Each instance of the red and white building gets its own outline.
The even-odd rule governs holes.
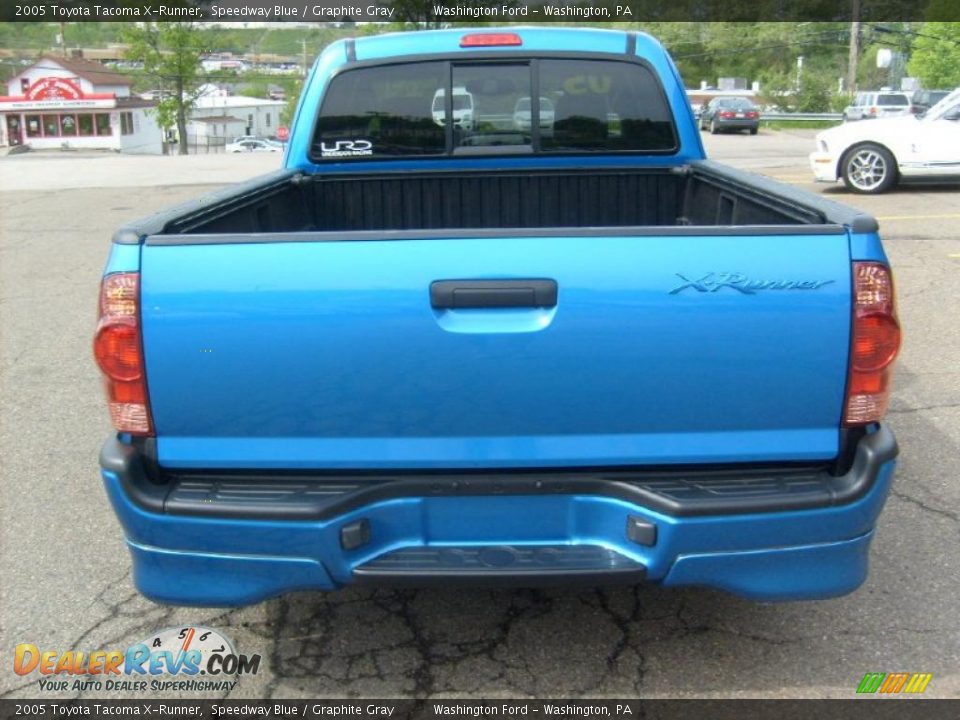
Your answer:
[[[8,81],[6,96],[0,96],[0,145],[10,146],[28,144],[34,149],[105,149],[129,153],[162,154],[163,133],[155,121],[154,102],[131,96],[130,88],[131,82],[128,78],[98,63],[83,59],[44,56],[36,63]]]

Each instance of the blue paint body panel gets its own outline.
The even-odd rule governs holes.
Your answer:
[[[888,265],[888,259],[881,243],[878,233],[850,233],[851,261],[865,261],[880,262]]]
[[[572,237],[170,246],[143,247],[142,308],[147,371],[161,463],[170,467],[408,468],[574,466],[827,459],[836,455],[849,341],[850,276],[846,234],[801,236]],[[432,310],[427,288],[439,279],[552,277],[560,289],[556,309]],[[759,279],[817,280],[828,283],[815,290],[765,290],[749,296],[733,289],[672,292],[690,279],[726,269]]]
[[[140,270],[141,245],[111,243],[110,250],[104,271],[104,275],[120,272],[136,272]]]

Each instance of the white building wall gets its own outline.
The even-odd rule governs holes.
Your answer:
[[[243,120],[244,126],[238,134],[247,134],[246,127],[250,127],[250,134],[265,137],[274,136],[280,123],[280,114],[285,106],[285,102],[239,96],[219,97],[203,96],[198,102],[190,116],[198,118],[205,117],[233,116]]]
[[[121,121],[118,112],[116,120],[113,124],[114,137],[118,139],[120,150],[125,153],[136,154],[162,154],[163,146],[163,133],[156,123],[155,112],[148,108],[138,108],[125,111],[132,113],[133,127],[133,133],[126,135],[118,134],[121,130]]]

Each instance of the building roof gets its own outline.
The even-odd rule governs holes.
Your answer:
[[[95,85],[110,85],[129,86],[133,83],[128,77],[99,63],[81,58],[67,58],[50,55],[43,55],[39,62],[53,62],[79,77],[87,80]]]
[[[156,101],[144,99],[142,98],[133,97],[129,98],[116,98],[116,107],[120,109],[147,108],[156,107],[157,103]]]
[[[195,108],[204,110],[224,108],[225,109],[244,107],[285,106],[286,102],[245,96],[226,96],[226,97],[207,95],[201,95],[197,100],[195,104]]]
[[[190,121],[194,122],[213,123],[246,123],[243,119],[231,116],[225,116],[197,117],[191,117]]]

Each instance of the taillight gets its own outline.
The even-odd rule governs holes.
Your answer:
[[[901,335],[895,304],[893,281],[890,269],[884,264],[873,262],[854,262],[853,267],[853,323],[848,385],[844,418],[845,425],[860,425],[879,421],[886,412],[890,396],[892,367],[900,347]]]
[[[473,33],[462,36],[460,43],[460,47],[484,47],[507,46],[522,46],[522,41],[519,35],[514,33]]]
[[[139,273],[112,273],[104,277],[101,286],[98,323],[94,339],[94,356],[103,374],[111,420],[117,431],[144,436],[153,435],[147,392],[140,323]]]
[[[755,119],[759,117],[759,113],[755,111],[750,111],[746,113],[746,117],[751,119]]]
[[[733,118],[735,117],[735,113],[730,111],[723,111],[720,113],[720,117],[726,119]]]

